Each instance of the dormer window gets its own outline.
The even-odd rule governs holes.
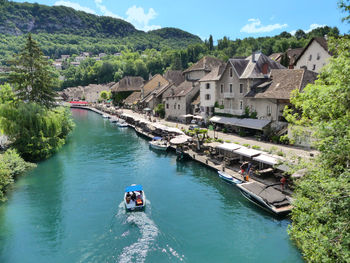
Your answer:
[[[310,62],[312,59],[312,54],[310,54],[309,59]]]
[[[233,71],[231,66],[230,71],[230,77],[233,77]]]

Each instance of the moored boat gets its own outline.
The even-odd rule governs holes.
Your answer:
[[[168,148],[169,147],[168,142],[164,141],[161,137],[154,137],[149,143],[150,147],[154,149],[166,151]]]
[[[119,120],[121,121],[117,122],[116,126],[117,125],[119,127],[123,128],[124,127],[128,127],[129,125],[124,121]]]
[[[125,207],[127,211],[139,211],[144,209],[146,205],[146,198],[142,185],[140,185],[132,184],[132,185],[125,188],[124,201]]]
[[[260,183],[256,182],[244,182],[246,183],[236,184],[243,196],[247,198],[250,201],[275,215],[282,216],[287,214],[291,211],[292,207],[290,200],[286,195],[270,186],[266,186]]]
[[[111,118],[110,115],[107,114],[103,114],[102,117],[107,119]]]
[[[118,122],[118,118],[116,117],[111,117],[110,120],[111,123],[117,123]]]
[[[241,184],[242,182],[241,180],[237,179],[232,176],[221,171],[218,171],[218,174],[220,178],[226,182],[230,183],[231,184]]]

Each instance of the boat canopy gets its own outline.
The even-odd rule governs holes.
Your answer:
[[[143,190],[143,189],[142,185],[132,185],[134,186],[129,186],[125,188],[125,192],[141,191]]]
[[[156,140],[162,140],[162,137],[154,137],[151,139]]]

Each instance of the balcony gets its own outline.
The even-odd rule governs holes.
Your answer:
[[[233,99],[234,97],[234,93],[232,92],[233,93],[229,92],[225,92],[227,93],[224,93],[224,98],[227,99]]]
[[[244,114],[243,110],[228,109],[226,108],[222,109],[218,108],[215,108],[215,113],[229,114],[237,116],[240,116]]]

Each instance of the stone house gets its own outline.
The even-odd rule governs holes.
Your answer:
[[[199,83],[192,81],[185,81],[176,87],[174,84],[172,87],[166,90],[167,91],[163,94],[165,107],[165,119],[177,120],[181,118],[181,116],[192,113],[192,107],[191,103],[196,96],[198,96],[199,90]]]
[[[283,113],[285,106],[290,105],[290,98],[292,90],[297,90],[302,91],[306,85],[315,81],[317,77],[317,73],[303,69],[272,69],[268,80],[251,88],[251,90],[245,95],[246,103],[250,110],[251,111],[257,111],[257,119],[269,120],[277,125],[286,125]]]
[[[223,61],[219,60],[219,59],[207,56],[205,56],[200,60],[189,68],[184,71],[183,72],[184,76],[187,81],[198,81],[213,70],[215,68],[221,65],[222,65]]]
[[[319,73],[322,67],[328,64],[331,54],[328,49],[328,47],[327,40],[323,37],[315,37],[310,40],[310,41],[301,53],[297,58],[294,63],[294,67],[295,69],[299,69],[303,68]]]
[[[201,94],[201,113],[203,117],[207,117],[212,116],[214,112],[224,114],[228,114],[234,116],[241,116],[244,114],[247,103],[245,97],[252,87],[266,81],[269,77],[270,73],[272,69],[284,69],[285,67],[259,52],[260,53],[254,53],[250,56],[246,58],[234,58],[229,60],[224,67],[220,67],[212,71],[212,73],[204,77],[200,80],[201,86],[201,91],[204,91],[204,95]],[[215,103],[218,107],[215,107]]]
[[[282,64],[283,56],[287,55],[288,59],[288,68],[292,69],[294,68],[294,64],[296,60],[302,52],[305,49],[303,48],[297,48],[293,49],[289,48],[286,52],[274,53],[269,56],[271,59],[281,64]],[[286,66],[285,64],[284,66]]]

